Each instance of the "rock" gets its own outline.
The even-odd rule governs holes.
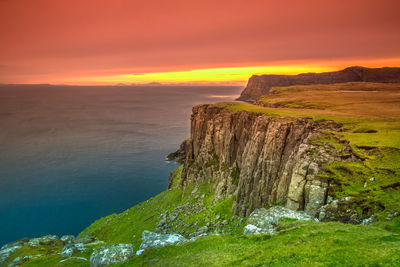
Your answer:
[[[182,142],[179,149],[175,152],[171,153],[167,156],[167,160],[170,161],[174,160],[176,159],[178,163],[183,162],[186,157],[187,146],[189,145],[189,139]],[[170,175],[170,179],[168,188],[170,188],[172,184],[172,178]]]
[[[319,136],[323,130],[329,129],[340,131],[341,125],[330,122],[317,122],[304,118],[278,118],[267,115],[243,111],[233,112],[228,108],[217,105],[200,105],[193,108],[191,119],[191,135],[181,176],[180,185],[184,187],[190,184],[198,184],[204,182],[215,183],[210,192],[215,195],[214,202],[234,196],[232,211],[233,215],[244,217],[249,216],[253,210],[280,202],[287,203],[288,207],[294,210],[305,210],[314,216],[318,214],[320,207],[326,204],[328,184],[320,180],[319,175],[322,165],[328,161],[340,160],[340,154],[331,149],[328,154],[327,149],[312,144],[310,140]],[[348,144],[344,144],[347,150]]]
[[[396,217],[400,215],[400,212],[396,211],[391,211],[387,216],[385,219],[387,220],[385,221],[389,221],[392,220]]]
[[[106,242],[99,240],[95,240],[95,241],[84,244],[85,246],[89,246],[100,245],[106,244]]]
[[[65,245],[60,254],[63,257],[70,257],[76,252],[82,252],[87,250],[89,249],[85,248],[83,243],[78,243],[74,244],[69,244]]]
[[[21,248],[22,248],[22,245],[20,243],[16,242],[15,242],[3,246],[0,250],[0,266],[2,266],[3,262],[4,262],[10,257],[12,253]]]
[[[249,217],[247,221],[247,224],[244,229],[244,234],[248,235],[265,234],[272,234],[276,232],[276,227],[279,226],[279,220],[282,218],[288,218],[300,220],[305,221],[319,221],[313,217],[302,211],[294,211],[282,206],[275,206],[267,210],[263,208],[254,210]]]
[[[60,240],[65,244],[67,244],[74,243],[75,237],[72,235],[65,235],[61,237]]]
[[[62,242],[60,240],[56,235],[47,235],[45,236],[44,236],[37,238],[30,239],[27,245],[33,247],[37,247],[41,245],[56,245]]]
[[[155,233],[145,230],[142,234],[141,241],[142,239],[142,243],[139,248],[135,255],[139,255],[143,253],[145,249],[147,249],[153,247],[160,247],[174,244],[178,244],[179,245],[184,243],[188,241],[186,238],[179,234],[161,234]]]
[[[254,75],[250,78],[246,87],[242,92],[238,100],[247,101],[254,101],[261,96],[269,93],[271,88],[275,86],[307,85],[314,84],[326,84],[352,82],[371,82],[394,83],[400,83],[400,68],[374,68],[354,67],[350,67],[340,71],[320,73],[306,73],[295,75]]]
[[[83,236],[85,237],[76,238],[75,243],[81,243],[86,244],[95,242],[97,240],[96,237],[90,236]]]
[[[65,262],[69,260],[80,260],[87,261],[87,259],[83,257],[71,257],[64,259],[60,261],[60,263]]]
[[[372,215],[368,218],[364,219],[361,221],[361,225],[371,225],[375,220],[376,222],[376,217],[373,215]]]
[[[208,227],[206,226],[202,226],[204,227],[200,227],[197,232],[200,234],[203,234],[208,232]]]
[[[9,267],[17,267],[30,260],[38,258],[44,255],[40,254],[35,254],[37,255],[32,255],[20,257],[16,257],[8,266]]]
[[[306,197],[305,202],[306,204],[304,208],[304,211],[308,214],[315,216],[319,214],[320,209],[324,204],[325,198],[328,188],[328,183],[324,182],[322,182],[316,179],[312,179],[312,180],[306,182],[305,189],[304,187],[305,192],[304,192]],[[313,165],[311,164],[310,163],[309,170],[310,172],[310,167]],[[313,173],[318,174],[318,170]],[[311,177],[309,173],[307,177]],[[315,167],[316,170],[319,167]]]
[[[113,245],[105,246],[95,250],[92,254],[90,258],[90,267],[101,267],[119,263],[123,262],[127,260],[133,256],[133,246],[130,244],[119,244]]]
[[[255,226],[256,225],[249,224],[244,227],[244,234],[249,235],[267,234],[272,234],[276,232],[276,231],[272,225],[263,227],[263,228]]]
[[[344,223],[359,224],[365,219],[365,215],[360,214],[353,208],[354,200],[350,197],[342,197],[344,198],[334,200],[327,204],[321,207],[318,219],[321,221],[340,221]]]

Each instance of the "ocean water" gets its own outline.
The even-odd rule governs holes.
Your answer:
[[[165,190],[168,182],[168,175],[178,165],[165,161],[166,154],[176,150],[181,142],[189,136],[191,106],[203,103],[211,103],[234,100],[239,94],[242,87],[144,87],[110,86],[99,87],[31,85],[33,86],[2,86],[0,90],[0,245],[25,237],[34,237],[49,234],[77,234],[98,218],[116,212],[120,212]]]

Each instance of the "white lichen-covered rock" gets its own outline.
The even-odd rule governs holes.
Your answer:
[[[10,257],[13,252],[23,247],[22,246],[20,243],[16,242],[15,242],[3,246],[0,250],[0,266]]]
[[[82,252],[87,250],[89,249],[85,248],[83,243],[79,243],[75,244],[69,244],[65,245],[60,254],[63,257],[70,257],[76,252]]]
[[[76,260],[87,261],[87,259],[83,257],[71,257],[64,259],[59,262],[61,263],[71,260]]]
[[[35,255],[31,255],[27,256],[17,257],[7,266],[9,267],[17,267],[33,259],[40,258],[38,257],[44,256],[41,254],[37,254]]]
[[[37,247],[41,245],[51,245],[56,243],[60,241],[58,237],[55,235],[47,235],[41,237],[30,239],[27,245],[33,247]]]
[[[244,230],[244,234],[249,235],[267,234],[272,234],[276,232],[275,228],[271,225],[270,227],[258,227],[252,224],[249,224],[245,226]]]
[[[263,208],[254,210],[249,217],[247,221],[247,224],[244,229],[244,234],[250,235],[263,234],[272,234],[276,232],[276,227],[279,226],[279,220],[282,218],[288,218],[306,221],[318,221],[317,219],[309,215],[303,211],[296,211],[280,206],[275,206],[267,210]]]
[[[162,234],[154,233],[146,230],[142,232],[141,240],[142,238],[142,243],[139,248],[135,255],[139,255],[144,252],[145,249],[153,247],[160,247],[175,244],[182,244],[188,241],[186,238],[179,234]]]
[[[101,267],[119,263],[123,262],[127,260],[133,256],[133,246],[130,244],[119,244],[113,245],[105,246],[95,250],[92,254],[90,258],[90,267]]]
[[[65,235],[61,237],[60,240],[65,244],[69,244],[74,243],[75,239],[76,238],[72,235]]]

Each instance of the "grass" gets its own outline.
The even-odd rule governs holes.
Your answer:
[[[375,227],[348,225],[333,222],[329,223],[303,222],[286,229],[273,236],[266,235],[250,237],[240,235],[228,236],[212,236],[205,239],[179,246],[171,246],[153,249],[118,266],[397,266],[400,261],[400,236]]]
[[[89,236],[96,236],[97,238],[110,244],[115,243],[131,243],[137,250],[141,242],[140,237],[144,230],[154,231],[160,219],[161,214],[168,210],[171,211],[181,205],[188,203],[194,204],[201,203],[206,210],[193,213],[186,213],[180,215],[181,222],[171,229],[171,231],[176,231],[184,229],[191,232],[195,232],[195,226],[188,227],[186,226],[196,223],[196,226],[200,227],[215,219],[218,214],[222,219],[229,219],[229,224],[224,228],[235,230],[234,226],[238,223],[238,219],[232,219],[231,209],[233,202],[233,198],[228,198],[216,203],[214,201],[214,196],[211,192],[214,185],[206,182],[197,185],[197,190],[196,195],[200,196],[204,194],[205,198],[197,198],[191,193],[196,185],[190,185],[184,189],[178,186],[183,164],[173,172],[175,177],[171,188],[152,198],[120,214],[115,214],[102,218],[95,222],[82,232],[78,237]]]
[[[400,150],[392,148],[378,148],[366,151],[362,154],[367,158],[363,161],[351,162],[333,162],[327,163],[324,167],[327,171],[319,175],[330,182],[329,194],[336,199],[347,196],[351,196],[354,200],[349,204],[355,206],[350,208],[356,208],[361,214],[368,215],[374,215],[378,217],[380,221],[385,221],[387,216],[392,212],[400,211]]]
[[[99,239],[108,243],[131,243],[137,250],[141,243],[140,238],[143,231],[148,230],[153,231],[156,227],[160,216],[164,211],[172,209],[182,203],[182,199],[183,188],[174,188],[163,192],[160,194],[146,201],[131,208],[120,214],[115,214],[99,219],[82,232],[79,236],[81,237],[86,235],[91,236],[95,236]]]
[[[259,105],[264,106],[290,108],[296,108],[326,110],[351,115],[379,118],[387,118],[400,119],[400,84],[394,84],[368,83],[358,82],[349,83],[299,86],[282,87],[272,88],[270,93],[259,98],[256,102]]]

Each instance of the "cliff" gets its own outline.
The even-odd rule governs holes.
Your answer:
[[[193,113],[191,117],[191,137],[185,144],[187,151],[181,178],[180,185],[184,187],[193,184],[208,182],[213,184],[213,192],[217,201],[234,195],[232,213],[241,216],[248,216],[254,209],[278,203],[286,203],[286,206],[294,210],[303,210],[314,216],[318,216],[320,207],[327,203],[327,196],[328,182],[318,176],[321,167],[324,162],[343,159],[338,153],[328,153],[324,146],[315,146],[310,140],[316,139],[324,129],[340,131],[340,125],[333,123],[312,121],[304,118],[275,117],[264,114],[242,111],[234,112],[224,107],[217,105],[201,105],[193,108]],[[346,151],[347,159],[352,159],[351,150],[348,146],[343,148],[341,152]]]
[[[246,87],[241,94],[238,100],[252,102],[261,96],[267,94],[271,87],[278,86],[304,85],[319,84],[327,84],[353,82],[367,82],[390,83],[400,83],[400,68],[396,67],[374,68],[356,67],[350,67],[336,72],[314,73],[306,73],[295,75],[254,75],[250,78]]]

